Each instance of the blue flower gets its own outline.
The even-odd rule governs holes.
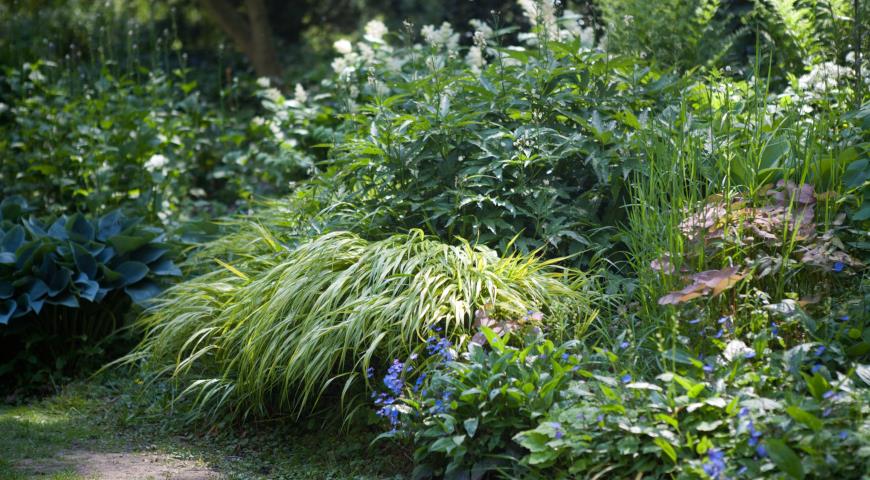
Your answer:
[[[767,457],[768,454],[766,449],[763,444],[759,444],[756,448],[756,452],[760,458],[761,456],[762,458]]]
[[[762,433],[758,431],[754,428],[754,423],[750,420],[747,425],[747,430],[750,434],[750,438],[748,442],[749,446],[757,446],[762,435]]]
[[[568,353],[563,353],[561,356],[561,360],[564,362],[566,362],[569,360],[570,356]]]
[[[751,351],[744,354],[744,358],[749,359],[751,359],[755,357],[756,356],[756,352],[755,351]]]
[[[563,437],[564,433],[562,430],[562,425],[558,422],[550,422],[550,426],[555,430],[554,434],[556,439],[560,439]]]
[[[838,318],[840,319],[838,320],[843,321],[848,321],[850,319],[849,315],[844,315]]]
[[[742,418],[749,414],[749,411],[747,407],[742,407],[738,413],[738,416]]]
[[[390,391],[397,396],[401,394],[404,385],[404,381],[401,377],[401,375],[404,370],[404,364],[397,359],[395,359],[392,365],[389,367],[387,375],[384,377],[383,382]]]
[[[708,457],[707,461],[703,465],[703,469],[706,474],[712,478],[719,478],[723,476],[726,468],[724,453],[717,449],[713,448],[707,451]]]
[[[832,412],[832,408],[830,407],[826,407],[823,412],[822,415],[824,417],[829,417]]]
[[[368,378],[372,378],[374,374],[374,368],[372,367],[368,367],[366,370],[366,377]]]
[[[819,363],[815,363],[811,368],[811,373],[817,373],[823,366],[823,365]]]
[[[718,339],[722,337],[724,333],[723,329],[719,329],[715,336],[713,337]]]
[[[695,318],[695,319],[688,321],[688,323],[693,325],[701,322],[701,318]]]
[[[844,263],[842,262],[835,262],[833,266],[833,271],[838,273],[844,270]]]
[[[824,345],[820,345],[815,351],[815,355],[817,356],[821,356],[826,350],[826,348]]]
[[[631,375],[629,374],[625,374],[621,379],[622,382],[625,383],[629,383],[632,379]]]
[[[823,394],[823,398],[826,399],[830,399],[836,396],[836,393],[832,390],[828,390]]]
[[[619,345],[620,349],[625,349],[631,344],[627,341],[624,341]]]
[[[448,361],[453,360],[453,352],[449,349],[452,347],[452,343],[448,339],[444,338],[429,337],[426,341],[427,343],[426,349],[430,356],[438,355],[441,356],[443,361]]]
[[[605,417],[603,414],[599,414],[596,421],[600,423],[604,421]]]
[[[413,391],[416,393],[422,385],[426,377],[426,373],[422,373],[417,379],[413,388]]]
[[[703,371],[708,373],[712,373],[714,371],[714,367],[713,366],[709,364],[705,364],[703,367]]]
[[[774,337],[778,336],[779,330],[778,326],[775,322],[771,322],[771,332]]]
[[[841,431],[839,435],[839,437],[841,440],[845,440],[848,436],[848,432],[846,431]]]

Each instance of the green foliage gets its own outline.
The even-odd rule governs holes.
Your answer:
[[[194,401],[194,415],[204,419],[216,414],[263,415],[276,408],[298,414],[312,410],[323,395],[340,392],[348,416],[360,405],[358,397],[366,368],[414,350],[423,331],[438,324],[458,340],[468,332],[473,311],[487,303],[505,316],[520,317],[526,309],[558,302],[575,306],[564,314],[580,320],[590,312],[597,294],[587,289],[590,282],[585,276],[573,277],[532,256],[515,255],[500,257],[492,250],[463,243],[453,247],[425,237],[419,230],[405,235],[395,235],[379,242],[368,242],[348,232],[329,233],[304,242],[289,250],[265,235],[266,255],[244,258],[237,266],[215,259],[222,267],[170,288],[138,324],[145,330],[145,340],[127,359],[128,363],[142,358],[153,372],[176,375]]]
[[[0,377],[6,382],[37,383],[44,367],[49,373],[70,374],[83,365],[89,354],[78,350],[93,345],[111,335],[122,323],[122,315],[130,305],[126,298],[140,305],[160,292],[162,287],[157,278],[180,276],[181,272],[169,257],[169,249],[159,228],[142,225],[140,219],[126,217],[119,209],[92,221],[79,213],[44,222],[32,217],[26,219],[27,205],[21,197],[6,197],[0,205],[0,339],[4,346],[0,364]]]
[[[607,0],[597,2],[607,26],[606,47],[616,52],[629,53],[653,60],[663,65],[685,71],[693,68],[717,66],[730,54],[736,40],[746,32],[742,30],[730,32],[733,19],[720,0],[694,0],[690,1],[672,0],[652,2],[641,0]]]
[[[115,77],[106,68],[92,86],[64,73],[61,66],[43,62],[8,68],[0,89],[8,90],[8,103],[0,113],[0,129],[3,133],[0,149],[5,160],[0,168],[3,195],[20,194],[42,211],[63,212],[81,208],[94,212],[120,205],[136,204],[153,216],[166,220],[201,210],[222,213],[221,204],[230,206],[256,192],[284,191],[288,180],[305,177],[306,170],[292,159],[275,161],[267,148],[257,149],[248,146],[251,140],[265,134],[256,124],[247,126],[223,114],[216,106],[205,99],[186,70],[175,70],[172,74],[138,71],[129,76]]]
[[[417,478],[480,478],[489,472],[525,478],[568,478],[602,475],[617,478],[720,478],[758,478],[779,470],[790,478],[819,477],[860,478],[870,464],[870,445],[866,417],[870,382],[865,353],[856,353],[850,329],[865,327],[866,321],[848,317],[818,319],[819,324],[839,325],[836,332],[787,348],[777,328],[795,320],[776,314],[773,326],[754,336],[751,347],[736,338],[745,335],[731,325],[721,340],[659,349],[653,353],[626,342],[613,349],[588,349],[573,341],[558,347],[540,338],[527,339],[525,348],[512,347],[494,332],[484,327],[489,349],[474,344],[463,356],[434,364],[423,360],[421,370],[403,369],[403,374],[419,378],[410,389],[389,374],[383,382],[397,397],[379,397],[383,416],[395,411],[394,430],[384,436],[402,438],[406,433],[416,446]],[[634,356],[659,356],[666,368],[653,379],[635,378],[624,369]],[[856,312],[861,319],[868,313],[865,306]]]

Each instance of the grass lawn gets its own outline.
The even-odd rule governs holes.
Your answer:
[[[61,480],[108,479],[114,474],[116,478],[195,479],[203,478],[240,479],[379,479],[403,478],[411,461],[403,453],[384,443],[369,446],[374,434],[363,431],[344,431],[334,426],[323,426],[312,420],[307,425],[247,424],[225,428],[219,423],[211,427],[185,428],[182,414],[170,411],[167,388],[148,389],[147,397],[136,379],[122,376],[73,383],[55,396],[18,405],[0,406],[0,480],[15,480],[32,478]],[[138,470],[116,470],[125,464],[132,463]],[[115,470],[106,470],[98,464],[106,464]]]

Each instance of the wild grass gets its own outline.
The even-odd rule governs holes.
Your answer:
[[[200,418],[225,414],[241,417],[286,411],[298,416],[313,409],[323,394],[340,392],[343,410],[349,417],[359,405],[368,367],[379,368],[394,358],[404,358],[422,346],[431,329],[441,329],[459,345],[470,332],[475,310],[484,307],[498,316],[522,321],[531,310],[553,313],[547,306],[559,304],[558,321],[585,324],[602,296],[593,291],[591,278],[555,267],[556,260],[541,260],[536,254],[498,256],[493,250],[461,241],[456,245],[443,244],[416,230],[371,243],[352,233],[340,231],[322,235],[288,250],[266,236],[264,240],[274,251],[241,259],[238,265],[221,261],[221,267],[171,288],[139,323],[146,333],[143,342],[125,359],[129,362],[145,360],[152,371],[173,376],[184,385],[183,396],[193,399],[193,413]],[[244,252],[244,243],[235,248]]]

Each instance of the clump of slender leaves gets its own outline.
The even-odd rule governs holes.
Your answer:
[[[331,232],[288,249],[270,237],[263,240],[272,252],[243,261],[238,268],[217,258],[214,270],[173,287],[157,300],[153,309],[138,323],[145,331],[145,339],[126,360],[144,359],[153,372],[175,375],[194,404],[193,413],[204,419],[215,413],[264,415],[276,409],[298,414],[312,410],[324,395],[340,393],[348,414],[360,405],[357,395],[364,389],[366,369],[415,350],[428,328],[439,327],[459,343],[469,333],[474,311],[485,305],[502,317],[522,318],[529,308],[547,309],[549,304],[573,305],[560,313],[581,322],[591,314],[600,295],[591,290],[591,279],[555,269],[554,262],[523,255],[499,256],[491,249],[462,242],[452,246],[427,237],[419,230],[372,243],[348,232]]]

